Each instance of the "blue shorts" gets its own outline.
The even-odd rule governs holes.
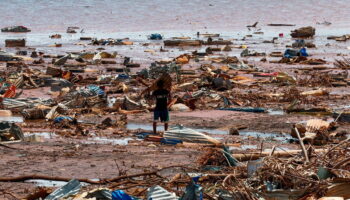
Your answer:
[[[167,110],[154,110],[154,120],[155,122],[160,120],[162,122],[168,122],[169,120],[169,111]]]

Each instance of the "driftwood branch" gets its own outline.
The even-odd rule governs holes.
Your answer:
[[[296,133],[300,143],[302,150],[303,153],[305,157],[307,163],[309,163],[309,158],[304,144],[299,132],[297,128],[295,128]]]

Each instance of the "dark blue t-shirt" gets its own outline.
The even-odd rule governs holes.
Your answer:
[[[164,89],[158,89],[153,92],[153,95],[156,99],[156,105],[155,110],[167,110],[168,99],[170,94],[170,92],[168,90]]]

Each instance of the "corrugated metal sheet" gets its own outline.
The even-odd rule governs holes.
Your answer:
[[[77,180],[76,179],[72,179],[65,185],[60,188],[59,188],[53,192],[48,196],[44,199],[47,200],[57,200],[62,199],[62,198],[67,196],[76,194],[80,191],[81,187],[81,183]]]
[[[20,109],[31,108],[39,104],[46,105],[50,105],[52,102],[52,100],[43,100],[39,98],[28,98],[26,99],[22,98],[20,99],[4,98],[3,103],[5,109]]]
[[[65,95],[63,100],[62,103],[70,108],[75,108],[88,106],[91,107],[97,104],[105,103],[106,99],[105,95],[104,97],[105,92],[97,86],[93,85],[90,85],[86,87],[88,88],[83,88],[77,91],[72,91]]]
[[[154,186],[148,189],[147,200],[178,200],[178,197],[174,194],[176,193],[172,193],[159,186]]]
[[[218,144],[221,142],[213,138],[202,133],[196,131],[189,128],[186,128],[180,125],[176,125],[169,130],[164,133],[164,138],[169,139],[175,139],[180,140],[184,142],[203,143],[211,143]]]
[[[106,93],[104,91],[97,86],[95,85],[90,85],[85,88],[80,89],[80,90],[70,92],[63,98],[66,100],[71,100],[77,98],[78,96],[87,97],[98,96],[102,96]]]
[[[4,108],[8,109],[12,109],[16,108],[20,109],[29,108],[29,104],[27,102],[19,101],[15,99],[5,98],[3,101]]]

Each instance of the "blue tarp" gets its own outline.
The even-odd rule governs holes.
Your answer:
[[[54,119],[54,123],[59,123],[66,119],[69,121],[73,121],[73,118],[68,116],[59,116],[61,117],[57,117]]]
[[[113,191],[112,194],[112,200],[137,200],[137,198],[135,198],[127,194],[122,190],[115,190],[117,191]]]
[[[288,49],[285,50],[283,57],[288,58],[292,58],[298,56],[302,56],[307,57],[308,55],[307,50],[306,52],[306,48],[301,48],[300,50]]]

